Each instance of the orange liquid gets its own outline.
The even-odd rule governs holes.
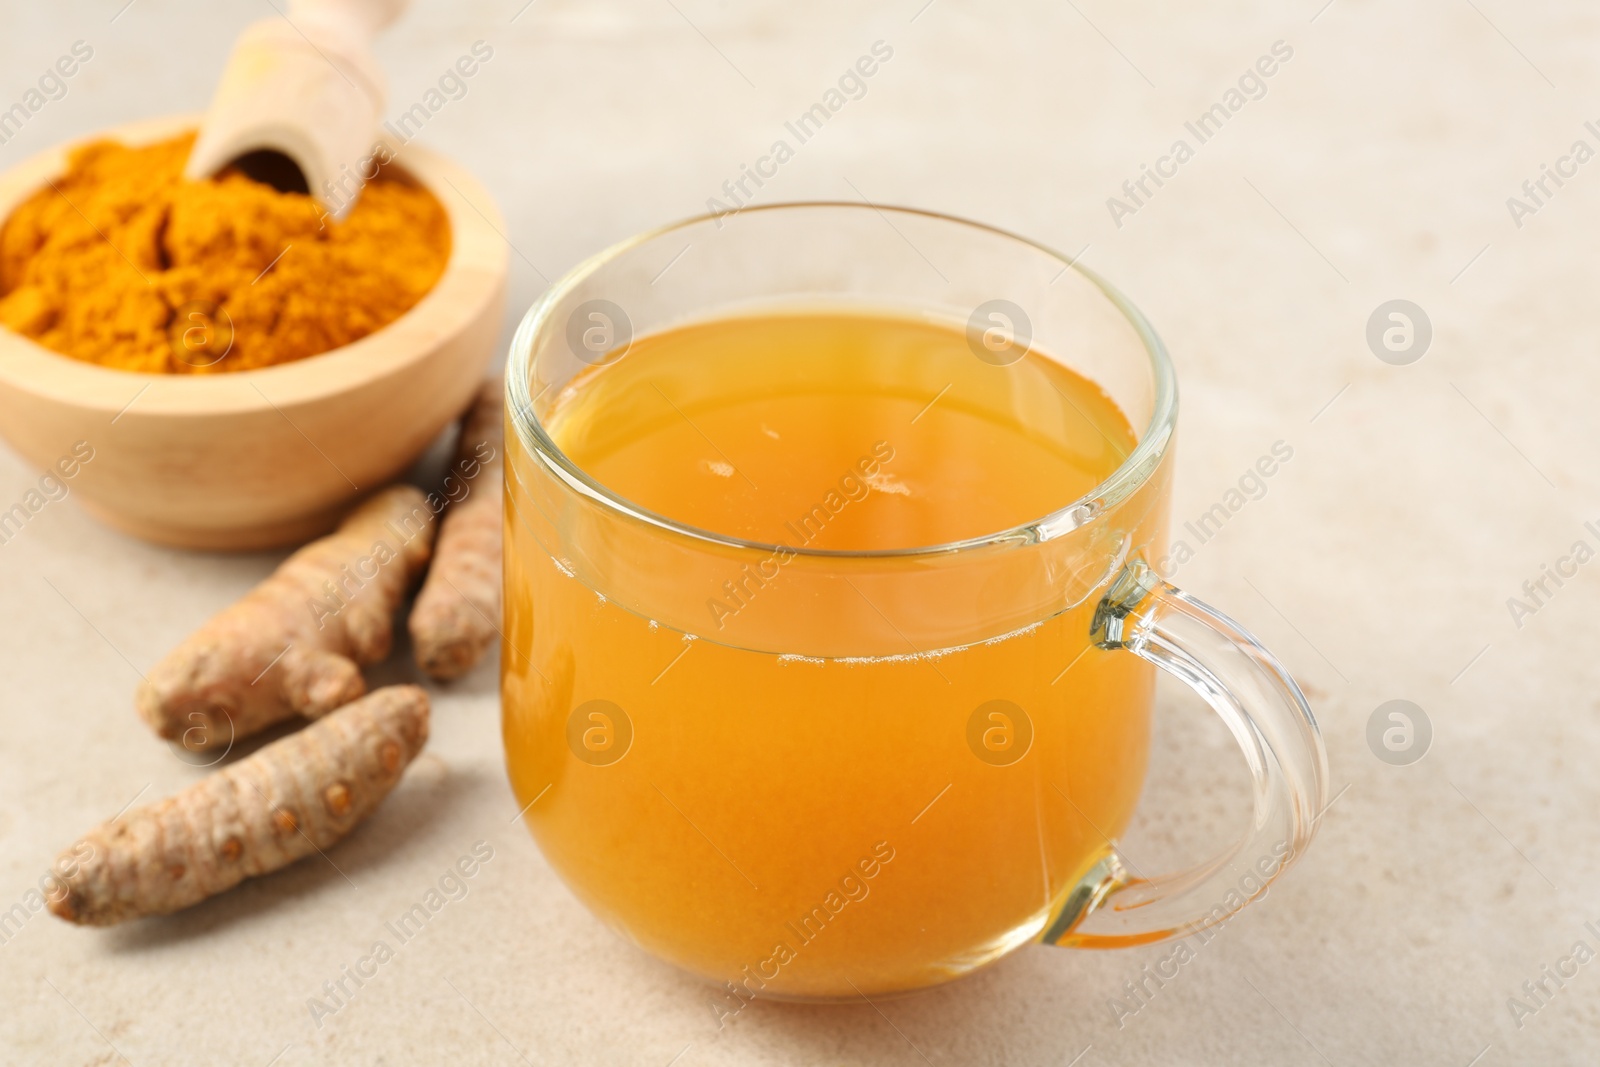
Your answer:
[[[736,558],[720,583],[689,569],[657,568],[629,588],[608,579],[606,527],[553,516],[535,490],[552,479],[509,435],[504,733],[511,782],[546,858],[593,911],[655,954],[723,983],[721,1011],[735,1011],[746,995],[849,996],[915,988],[963,974],[1037,934],[1129,819],[1143,781],[1152,675],[1140,659],[1087,648],[1094,596],[1001,634],[972,617],[965,636],[931,647],[842,651],[853,618],[909,636],[916,616],[943,611],[938,584],[897,624],[896,586],[843,576],[812,596],[800,562],[770,562],[755,582]],[[821,312],[715,320],[640,338],[620,359],[575,378],[543,419],[556,443],[584,472],[638,507],[687,525],[764,543],[837,550],[925,547],[1010,529],[1060,509],[1107,478],[1136,443],[1129,423],[1099,387],[1035,353],[1004,369],[977,360],[960,330],[904,318]],[[670,623],[639,607],[648,596],[682,607]],[[1134,541],[1159,537],[1155,508]]]

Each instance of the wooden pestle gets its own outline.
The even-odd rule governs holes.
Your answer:
[[[290,0],[287,15],[252,23],[240,34],[204,119],[184,174],[193,180],[209,177],[230,165],[283,191],[307,192],[319,199],[336,220],[346,214],[373,173],[373,151],[386,94],[384,76],[369,47],[373,36],[403,13],[410,0]]]

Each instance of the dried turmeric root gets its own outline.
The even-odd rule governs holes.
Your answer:
[[[475,665],[498,634],[501,611],[502,473],[504,438],[503,385],[497,377],[484,385],[463,423],[455,464],[445,481],[445,496],[452,501],[442,523],[436,555],[411,614],[409,625],[418,666],[436,680],[450,680],[462,675]]]
[[[435,528],[434,513],[421,492],[410,486],[392,486],[366,501],[333,533],[300,549],[245,597],[213,617],[152,669],[135,695],[139,715],[164,738],[178,741],[191,751],[220,748],[294,715],[317,718],[361,696],[366,690],[359,666],[382,661],[390,652],[395,610],[430,556]]]
[[[69,871],[48,901],[56,916],[81,925],[107,926],[130,919],[174,912],[333,845],[376,808],[425,744],[429,731],[429,704],[425,693],[415,685],[384,688],[156,803],[132,810],[94,829],[63,854],[59,869]]]

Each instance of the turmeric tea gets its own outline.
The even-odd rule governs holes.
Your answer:
[[[73,152],[65,172],[18,206],[0,230],[0,324],[66,356],[120,370],[150,373],[213,373],[253,369],[303,359],[358,340],[390,323],[418,302],[436,284],[450,256],[451,236],[446,211],[428,191],[388,171],[380,171],[342,222],[327,218],[311,196],[282,192],[232,171],[205,181],[185,181],[182,172],[195,136],[191,133],[139,147],[102,139]]]

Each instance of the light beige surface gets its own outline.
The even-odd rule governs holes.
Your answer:
[[[867,196],[972,215],[1084,254],[1149,313],[1177,358],[1183,392],[1177,516],[1197,517],[1280,438],[1295,456],[1176,577],[1259,632],[1305,682],[1325,728],[1338,799],[1308,857],[1119,1027],[1108,1002],[1169,948],[1094,955],[1031,947],[977,978],[914,999],[840,1007],[756,1006],[718,1032],[703,988],[613,937],[560,887],[519,825],[500,765],[492,665],[437,695],[434,740],[407,780],[369,825],[332,853],[173,918],[108,932],[76,930],[36,914],[0,947],[0,1060],[9,1063],[372,1063],[815,1064],[1588,1064],[1600,1046],[1600,960],[1587,964],[1518,1029],[1506,1000],[1582,941],[1600,951],[1600,842],[1593,564],[1516,628],[1505,602],[1600,520],[1592,232],[1600,216],[1600,161],[1590,162],[1518,229],[1505,200],[1590,132],[1600,15],[1576,2],[1538,7],[1491,0],[1212,5],[1161,15],[1105,2],[893,5],[553,0],[504,2],[422,6],[380,44],[399,114],[480,37],[495,55],[421,135],[476,170],[508,214],[513,314],[562,268],[632,231],[698,210],[880,38],[895,56],[760,193],[761,199]],[[147,735],[130,708],[136,675],[275,560],[197,556],[148,548],[96,525],[70,500],[51,504],[1,550],[0,907],[20,900],[56,850],[130,800],[173,790],[197,774]],[[139,0],[110,23],[114,5],[29,5],[5,14],[0,101],[7,104],[78,37],[93,42],[95,58],[0,151],[0,163],[107,123],[199,106],[251,9]],[[1232,743],[1182,695],[1165,693],[1147,811],[1128,850],[1147,869],[1198,858],[1232,833],[1244,799]],[[1295,56],[1119,230],[1104,203],[1281,38]],[[481,839],[495,851],[476,877],[336,1015],[313,1024],[307,1004]],[[1402,296],[1426,308],[1436,334],[1425,359],[1404,368],[1378,362],[1362,336],[1375,306]],[[1433,720],[1433,749],[1410,768],[1380,763],[1364,740],[1369,714],[1391,697],[1417,701]],[[39,472],[0,457],[0,508],[35,486]],[[373,683],[412,675],[399,656]]]

